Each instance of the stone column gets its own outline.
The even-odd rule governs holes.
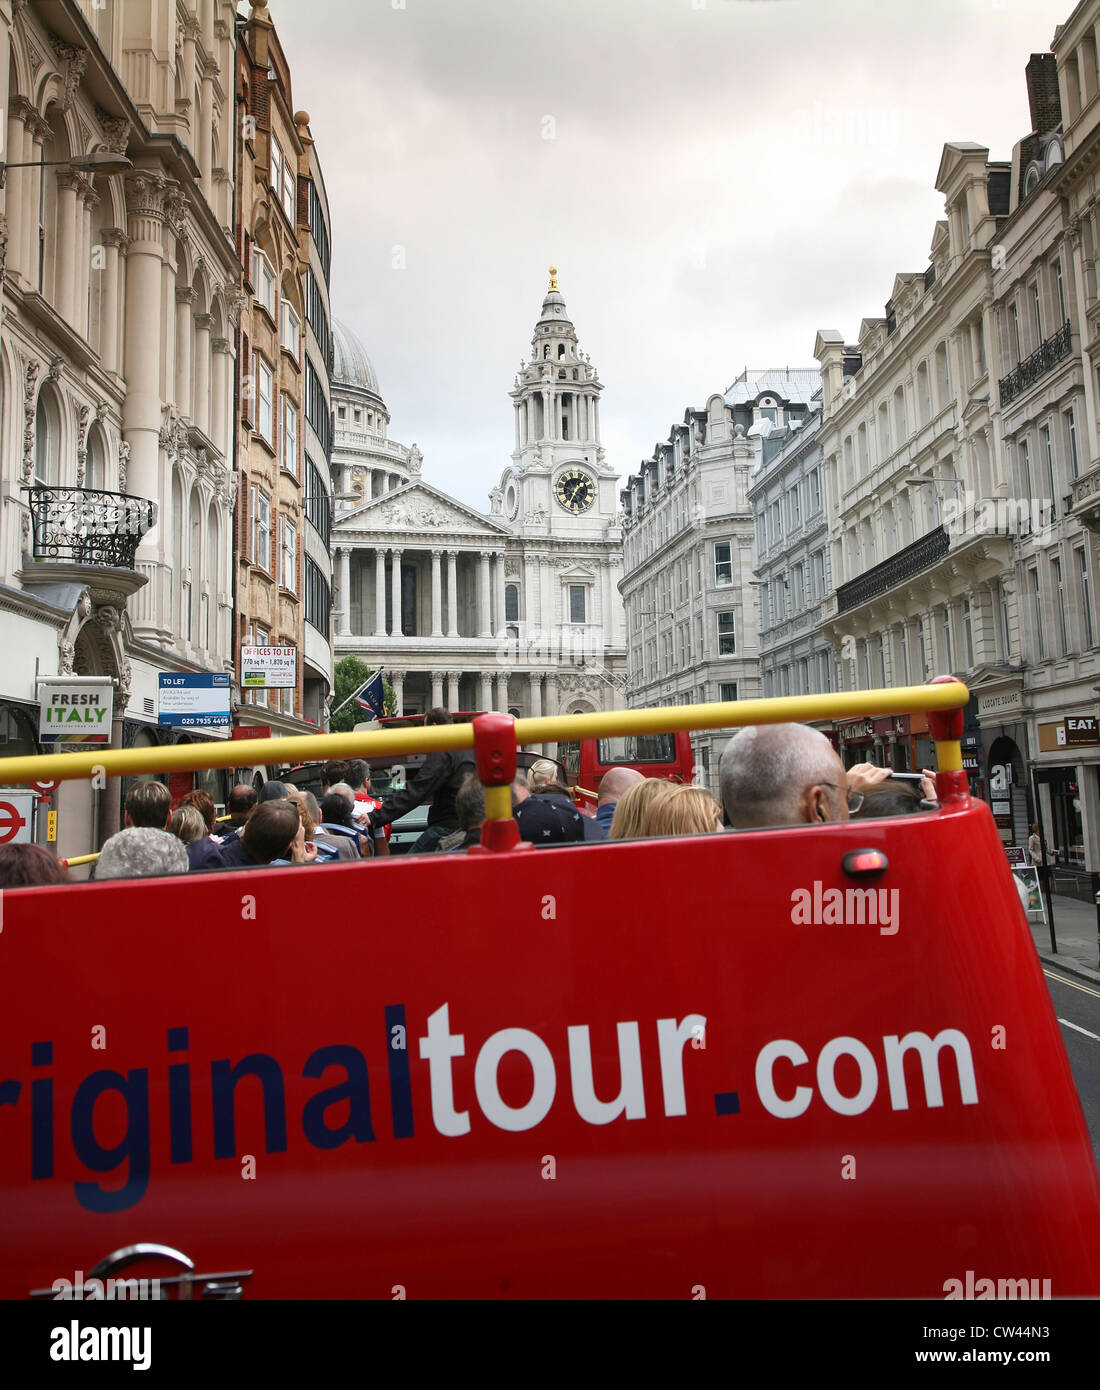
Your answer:
[[[159,477],[160,434],[162,414],[159,380],[160,347],[162,335],[162,289],[164,204],[170,181],[155,173],[139,170],[127,175],[126,184],[130,246],[126,259],[126,304],[123,372],[128,387],[123,407],[124,436],[131,449],[127,477],[128,492],[152,499],[160,496]]]
[[[546,686],[545,695],[545,715],[550,716],[555,716],[559,713],[560,705],[560,692],[559,679],[556,673],[546,674],[545,681]],[[547,757],[557,758],[557,742],[551,742],[544,745]]]
[[[431,553],[431,637],[439,637],[443,636],[442,629],[441,604],[442,596],[441,569],[441,549],[433,549]],[[433,704],[440,703],[433,698]]]
[[[489,571],[490,557],[490,551],[484,550],[480,553],[478,593],[478,637],[483,638],[491,637],[490,612],[490,575]]]
[[[395,714],[399,716],[403,713],[403,683],[405,675],[405,671],[397,671],[391,670],[389,679],[394,692],[395,710]]]
[[[129,239],[121,229],[113,228],[104,232],[105,262],[102,277],[103,290],[100,306],[100,361],[105,370],[119,374],[121,366],[118,349],[118,318],[120,279],[120,253],[129,243]]]
[[[340,600],[339,626],[338,631],[340,636],[351,636],[350,616],[351,608],[350,559],[350,548],[346,546],[339,546],[338,551],[338,583]]]
[[[505,596],[505,555],[501,552],[494,557],[494,583],[496,614],[495,637],[500,638],[506,637]]]
[[[447,601],[448,610],[447,637],[458,637],[457,600],[457,552],[450,549],[447,553],[447,584],[448,588]]]
[[[193,422],[205,435],[210,436],[210,330],[214,320],[208,312],[193,316],[195,328],[195,352]],[[275,421],[274,437],[281,444],[281,433],[278,427],[279,421]],[[278,402],[273,399],[272,408],[276,411]]]
[[[385,550],[378,546],[375,550],[375,628],[374,635],[378,637],[386,637],[385,602],[386,572],[386,557]]]
[[[479,712],[486,712],[492,710],[493,706],[492,687],[492,673],[484,670],[479,673],[480,685]]]
[[[30,261],[29,250],[24,240],[25,206],[29,199],[29,186],[34,169],[14,167],[8,170],[6,177],[9,235],[6,263],[7,273],[16,273],[25,279],[30,280]],[[26,123],[29,102],[9,92],[6,147],[12,164],[30,163],[32,157],[30,151],[33,141]]]
[[[550,413],[550,395],[549,390],[543,390],[542,396],[544,411],[544,422],[542,439],[549,441],[553,438],[552,427],[552,423]]]
[[[542,715],[542,700],[541,675],[537,673],[530,673],[528,677],[529,693],[529,717],[539,719]],[[546,756],[546,745],[540,744],[535,746],[535,750]]]
[[[39,284],[39,262],[38,213],[42,182],[52,172],[49,168],[32,167],[11,172],[22,175],[22,196],[26,197],[22,208],[9,188],[6,205],[9,212],[22,212],[27,284],[37,291]],[[43,157],[44,141],[49,131],[49,127],[43,117],[27,102],[24,118],[27,124],[23,159],[33,165],[39,165]]]
[[[91,225],[93,208],[100,203],[99,195],[95,193],[90,181],[86,181],[83,186],[82,197],[78,204],[80,224],[80,234],[76,283],[76,297],[74,317],[74,324],[85,338],[89,336],[90,320],[90,302],[89,289],[91,270]],[[101,275],[103,271],[97,271],[96,275]]]
[[[507,671],[497,672],[495,677],[494,708],[497,712],[508,713],[508,683],[509,675]]]
[[[231,387],[232,359],[231,355],[232,345],[228,338],[219,337],[210,339],[214,357],[214,378],[212,392],[210,438],[220,453],[227,459],[232,457],[231,441],[227,436],[227,408]]]
[[[391,602],[392,606],[391,621],[391,636],[401,637],[403,633],[401,611],[401,561],[402,551],[395,547],[391,552]]]
[[[83,185],[80,174],[65,171],[56,174],[57,186],[56,214],[57,218],[56,260],[54,286],[54,306],[60,316],[68,322],[76,324],[77,320],[74,305],[76,278],[76,263],[80,248],[82,230],[78,224],[77,189]],[[43,170],[47,177],[51,171]]]
[[[433,670],[430,674],[431,688],[431,708],[442,707],[444,703],[443,696],[443,687],[444,673],[442,672]]]
[[[192,307],[198,294],[191,286],[182,286],[176,290],[176,350],[175,403],[184,417],[192,418]],[[251,371],[251,364],[247,364],[244,370]]]
[[[459,684],[462,672],[454,671],[447,671],[446,676],[447,685],[446,708],[453,713],[458,710],[459,690]]]
[[[514,412],[514,421],[515,439],[514,446],[517,452],[522,446],[521,442],[520,421],[520,407],[517,405]]]

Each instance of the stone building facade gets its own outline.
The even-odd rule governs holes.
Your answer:
[[[37,750],[37,673],[102,675],[115,682],[113,745],[168,742],[177,736],[156,726],[160,672],[224,672],[232,663],[231,612],[233,317],[238,276],[232,240],[233,4],[226,0],[139,0],[129,5],[70,0],[5,0],[0,5],[0,89],[7,120],[6,158],[10,166],[1,199],[3,262],[0,344],[0,642],[19,658],[3,663],[0,714],[8,753]],[[81,854],[118,826],[118,782],[97,799],[90,788],[66,782],[59,792],[59,851]],[[97,173],[91,154],[128,158],[130,169]]]
[[[580,347],[555,278],[551,279],[533,339],[530,363],[523,361],[511,391],[515,421],[515,449],[484,514],[452,498],[425,480],[421,452],[388,439],[389,418],[371,361],[354,335],[337,324],[333,387],[336,418],[334,473],[343,504],[334,526],[337,590],[337,657],[353,653],[373,668],[383,666],[394,689],[399,710],[412,714],[440,704],[454,710],[509,710],[520,716],[611,708],[621,704],[625,672],[624,627],[618,584],[621,573],[621,539],[614,475],[600,442],[598,374]]]
[[[834,689],[834,652],[820,632],[821,606],[832,590],[820,433],[820,408],[815,408],[802,427],[777,429],[765,438],[748,495],[755,519],[761,693],[766,697],[827,693]]]
[[[1011,566],[1014,530],[1004,504],[1008,488],[994,391],[996,356],[990,252],[1008,209],[1010,166],[991,162],[982,146],[962,143],[945,145],[935,185],[945,198],[948,219],[936,224],[927,269],[896,275],[884,317],[863,319],[855,347],[831,330],[819,332],[815,352],[824,377],[821,443],[825,464],[833,581],[837,589],[823,607],[823,632],[837,651],[840,688],[847,690],[920,683],[950,671],[966,678],[976,694],[967,721],[966,741],[975,790],[983,790],[975,703],[986,681],[995,686],[1016,656],[1010,644],[1011,598],[1003,579]],[[864,719],[834,725],[845,761],[890,761],[897,768],[927,765],[932,752],[925,719],[914,715],[875,725]]]
[[[1100,540],[1100,450],[1097,445],[1097,374],[1100,310],[1095,271],[1100,153],[1100,84],[1096,75],[1100,2],[1081,4],[1053,38],[1053,53],[1033,55],[1027,70],[1032,130],[1014,149],[1010,214],[999,232],[994,284],[1001,365],[998,392],[1012,493],[1030,504],[1017,540],[1014,568],[1006,583],[1015,593],[1020,661],[995,691],[1001,723],[987,761],[1012,774],[1001,796],[1019,810],[1037,795],[1047,849],[1065,879],[1057,886],[1087,888],[1083,871],[1100,869],[1100,735],[1096,730],[1100,681],[1100,617],[1096,602]]]
[[[305,282],[310,263],[308,117],[293,112],[290,70],[265,4],[256,4],[240,30],[235,64],[238,104],[236,214],[237,242],[245,283],[238,333],[239,378],[237,543],[236,672],[241,679],[240,648],[247,646],[294,648],[298,684],[287,689],[238,689],[240,723],[266,724],[275,734],[303,732],[314,726],[303,715],[304,582],[303,511],[306,478],[304,440],[307,389],[317,390],[314,362],[305,343]],[[328,420],[327,397],[319,409]]]
[[[724,393],[710,396],[704,409],[689,409],[620,492],[624,515],[624,577],[621,585],[628,633],[628,689],[631,707],[755,698],[761,694],[755,570],[754,523],[749,493],[765,438],[772,430],[806,425],[821,381],[816,370],[745,371]],[[698,779],[716,790],[718,761],[729,734],[703,731],[692,736]]]

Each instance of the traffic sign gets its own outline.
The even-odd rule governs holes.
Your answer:
[[[29,784],[31,788],[37,791],[44,796],[51,794],[59,785],[59,780],[52,780],[34,781]]]

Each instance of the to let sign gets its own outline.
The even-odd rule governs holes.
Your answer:
[[[39,680],[40,723],[39,736],[43,742],[105,744],[110,742],[113,702],[113,687],[110,679],[96,678],[49,677]]]
[[[231,686],[229,674],[161,673],[159,677],[159,699],[158,724],[183,728],[228,730],[231,717],[230,710]]]
[[[297,648],[293,646],[241,646],[240,683],[243,688],[294,688],[297,683]]]

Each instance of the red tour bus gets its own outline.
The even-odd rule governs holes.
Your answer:
[[[596,794],[603,776],[612,766],[630,766],[649,778],[662,778],[673,782],[692,783],[694,775],[694,760],[689,733],[685,731],[633,734],[558,743],[558,757],[565,768],[568,784],[580,793]]]

